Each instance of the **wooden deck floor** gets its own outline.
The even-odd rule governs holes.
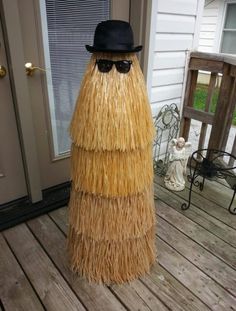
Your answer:
[[[155,191],[157,196],[156,207],[158,221],[156,235],[159,262],[153,267],[151,274],[129,284],[108,287],[90,284],[86,280],[74,276],[68,269],[65,246],[67,227],[67,208],[62,208],[2,232],[0,236],[0,249],[1,253],[0,266],[1,279],[0,284],[1,309],[10,311],[19,310],[29,311],[44,310],[99,310],[103,311],[110,310],[114,311],[119,310],[184,310],[188,311],[197,310],[225,310],[229,311],[236,310],[236,216],[232,216],[225,208],[230,200],[230,190],[213,182],[207,182],[202,193],[194,188],[193,204],[189,210],[181,211],[180,206],[187,194],[187,190],[177,194],[164,189],[162,178],[156,177],[155,182]]]

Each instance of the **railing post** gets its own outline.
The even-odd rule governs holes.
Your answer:
[[[227,115],[227,122],[225,123],[224,136],[222,144],[222,150],[225,150],[228,138],[232,123],[234,111],[235,110],[236,98],[236,80],[234,76],[233,78],[231,91],[230,89],[230,95],[228,108]]]
[[[223,69],[223,73],[220,90],[216,108],[213,124],[209,141],[208,148],[213,149],[224,150],[226,143],[227,139],[226,134],[227,129],[231,126],[233,110],[232,108],[233,104],[232,97],[235,92],[233,85],[234,79],[230,74],[230,70],[231,66],[227,63],[224,63]]]
[[[188,76],[187,80],[185,93],[184,102],[183,113],[186,106],[190,107],[193,107],[194,101],[194,94],[196,87],[197,84],[198,70],[189,70],[188,72]],[[191,119],[189,118],[183,117],[181,124],[180,135],[180,136],[184,137],[186,141],[188,140],[191,122]]]
[[[215,85],[216,83],[217,73],[212,72],[211,75],[209,84],[207,97],[205,105],[205,112],[209,112],[213,95],[214,93]],[[203,122],[201,126],[200,136],[199,138],[198,149],[203,149],[204,147],[205,140],[208,124]]]
[[[225,150],[232,122],[236,101],[236,57],[222,54],[217,54],[197,52],[191,52],[190,59],[184,101],[180,134],[182,136],[188,141],[191,122],[191,118],[202,122],[201,132],[199,139],[198,149],[203,148],[205,140],[208,125],[211,124],[212,126],[210,137],[207,148],[214,149]],[[211,75],[205,107],[205,111],[194,109],[194,97],[197,83],[197,79],[199,70],[210,72]],[[215,86],[216,79],[218,74],[222,74],[221,84],[220,88],[215,112],[214,114],[209,111],[212,98]],[[236,149],[236,141],[233,148],[234,154]]]

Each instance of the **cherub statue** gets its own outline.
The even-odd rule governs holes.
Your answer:
[[[164,180],[166,188],[167,188],[174,191],[182,191],[185,187],[185,182],[184,175],[186,175],[186,172],[187,162],[191,152],[191,143],[189,142],[185,142],[185,140],[182,136],[177,139],[173,139],[171,142],[170,151],[170,163],[165,177]]]

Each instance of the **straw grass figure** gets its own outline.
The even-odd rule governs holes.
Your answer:
[[[147,96],[144,79],[135,53],[143,47],[133,47],[132,29],[128,23],[120,21],[107,21],[99,24],[95,30],[94,46],[86,46],[89,51],[93,53],[82,82],[80,91],[71,123],[70,132],[72,140],[72,186],[69,207],[69,223],[68,246],[72,270],[85,277],[90,281],[108,284],[130,281],[148,272],[156,257],[155,248],[155,219],[153,193],[152,144],[154,132],[150,107]],[[127,41],[121,48],[119,42],[120,38]]]

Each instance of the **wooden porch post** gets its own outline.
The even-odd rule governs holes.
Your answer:
[[[197,84],[198,70],[189,70],[188,75],[187,81],[185,94],[184,101],[184,107],[188,106],[189,107],[193,107],[194,101],[194,94],[196,87]],[[185,140],[187,140],[189,135],[190,127],[191,123],[191,119],[186,117],[183,117],[181,124],[180,135],[181,136],[185,138]]]
[[[234,111],[235,97],[234,92],[235,94],[234,78],[230,74],[231,65],[225,62],[223,68],[223,73],[220,91],[216,108],[215,115],[212,127],[208,148],[224,150],[227,140],[228,136],[226,134],[230,129],[233,111]]]

